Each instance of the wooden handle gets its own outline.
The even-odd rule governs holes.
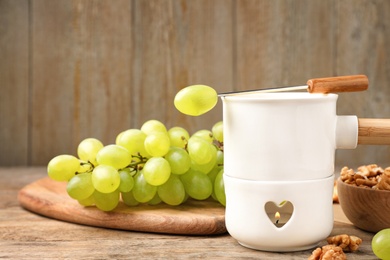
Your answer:
[[[368,88],[368,80],[367,76],[363,75],[351,75],[349,76],[330,77],[324,78],[319,78],[311,79],[307,80],[308,90],[311,93],[329,93],[348,92],[363,91]]]
[[[358,120],[358,144],[375,145],[390,145],[390,119],[372,119],[362,118]]]

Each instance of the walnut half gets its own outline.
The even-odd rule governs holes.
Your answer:
[[[362,242],[362,241],[363,240],[358,237],[354,236],[350,236],[346,234],[342,234],[340,235],[335,236],[331,237],[328,237],[327,240],[328,244],[333,244],[333,245],[341,247],[344,252],[353,252],[357,250],[358,250],[359,246]]]
[[[333,245],[326,245],[321,248],[317,248],[313,251],[312,255],[307,259],[309,260],[345,260],[347,259],[345,254],[342,249],[343,248]]]

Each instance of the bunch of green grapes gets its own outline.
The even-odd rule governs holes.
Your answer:
[[[48,165],[48,176],[57,181],[66,181],[69,196],[85,206],[95,206],[104,211],[110,211],[116,208],[121,199],[127,206],[135,206],[141,203],[147,203],[153,205],[164,203],[175,206],[183,203],[189,198],[204,200],[211,197],[225,206],[226,202],[223,181],[223,136],[222,121],[215,124],[211,130],[200,130],[190,136],[187,130],[181,127],[173,127],[168,130],[164,124],[157,120],[149,120],[144,123],[140,129],[131,129],[121,132],[116,138],[115,144],[104,145],[98,139],[88,138],[80,142],[77,149],[77,157],[72,155],[60,155],[53,158]]]

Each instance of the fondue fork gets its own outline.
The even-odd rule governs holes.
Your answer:
[[[367,76],[363,75],[350,75],[348,76],[329,77],[309,79],[306,84],[308,85],[298,86],[278,87],[272,88],[249,90],[235,91],[231,92],[219,93],[218,96],[226,96],[248,94],[280,92],[284,92],[302,90],[306,90],[310,93],[329,93],[350,92],[363,91],[368,88],[368,80]]]

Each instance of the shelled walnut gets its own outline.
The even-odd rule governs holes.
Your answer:
[[[347,167],[343,167],[340,173],[340,177],[343,182],[353,185],[361,187],[382,190],[390,190],[390,166],[384,169],[375,164],[371,164],[358,167],[355,173],[354,170]]]
[[[328,237],[327,240],[328,244],[330,244],[341,247],[344,252],[354,252],[354,251],[358,250],[359,246],[362,242],[362,241],[363,240],[358,237],[354,236],[350,236],[346,234],[343,234],[335,236],[331,237]]]
[[[340,234],[342,235],[338,235],[331,237],[327,238],[328,245],[326,245],[321,248],[317,248],[313,251],[311,256],[309,256],[308,260],[343,260],[347,258],[344,252],[353,252],[358,250],[359,246],[363,240],[355,236],[351,236],[344,234]]]
[[[382,190],[390,190],[390,167],[387,167],[384,172],[378,179],[377,189]]]
[[[313,251],[311,256],[307,259],[310,260],[345,260],[347,259],[345,254],[342,249],[343,248],[333,245],[326,245],[321,248],[317,248]]]

